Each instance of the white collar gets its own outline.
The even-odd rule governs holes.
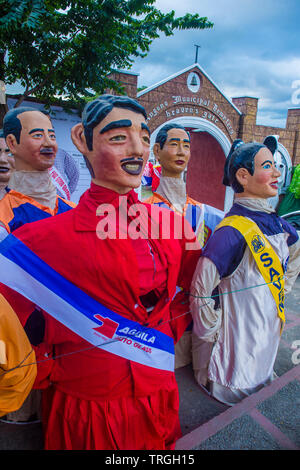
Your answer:
[[[182,213],[185,205],[187,197],[186,190],[186,185],[182,178],[177,178],[161,176],[160,179],[160,183],[156,191],[160,195],[169,201],[176,210]]]
[[[8,183],[8,187],[11,189],[28,196],[35,200],[42,205],[49,207],[54,210],[56,203],[56,199],[57,193],[51,177],[48,170],[42,171],[25,171],[15,170],[12,174]]]
[[[271,206],[268,200],[269,199],[257,198],[236,198],[235,197],[234,202],[247,208],[254,211],[259,211],[269,213],[274,213],[275,209]]]

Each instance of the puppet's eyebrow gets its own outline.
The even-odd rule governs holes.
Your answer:
[[[260,165],[262,166],[266,164],[266,163],[270,163],[272,166],[273,162],[269,160],[267,160],[265,161]]]
[[[32,129],[30,132],[29,130],[29,134],[31,134],[38,131],[40,132],[44,132],[46,130],[42,128],[36,128]],[[54,129],[48,129],[48,132],[55,132]]]
[[[126,120],[126,119],[124,120],[112,121],[103,128],[100,130],[100,134],[102,134],[112,129],[120,128],[125,127],[131,127],[132,125],[132,121],[130,120]]]
[[[29,134],[31,134],[38,131],[43,132],[44,132],[44,129],[40,128],[36,128],[32,129],[30,132],[29,130]]]
[[[179,142],[182,140],[179,138],[178,138],[172,137],[174,138],[170,138],[169,141],[169,142],[173,141],[177,141]],[[188,139],[182,139],[183,143],[184,142],[186,142],[190,143],[190,140]]]
[[[146,124],[142,122],[141,124],[141,128],[145,130],[149,133],[149,136],[151,134],[150,130]]]

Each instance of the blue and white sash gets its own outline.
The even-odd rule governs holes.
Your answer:
[[[185,218],[190,224],[194,232],[197,233],[199,229],[201,224],[203,224],[203,212],[200,206],[193,205],[189,203],[187,207],[186,212]],[[171,207],[164,202],[155,202],[154,204],[167,209],[172,210]]]
[[[105,307],[62,276],[41,259],[22,242],[11,234],[6,237],[0,244],[0,282],[18,292],[38,306],[79,336],[93,345],[118,356],[154,368],[169,371],[174,371],[174,343],[171,337],[153,328],[147,328],[116,313]]]
[[[69,200],[71,199],[71,197],[69,189],[67,184],[63,177],[57,168],[53,166],[48,170],[54,184],[61,194],[64,199]]]
[[[185,216],[188,221],[192,227],[195,234],[198,234],[199,230],[203,225],[204,221],[204,213],[201,207],[189,203],[187,207],[186,214]]]

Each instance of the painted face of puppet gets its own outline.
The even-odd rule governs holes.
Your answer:
[[[8,134],[6,141],[15,159],[15,164],[16,170],[33,171],[43,171],[53,166],[57,150],[57,144],[54,130],[50,119],[44,114],[38,111],[27,111],[18,115],[18,119],[20,120],[22,127],[19,144],[16,139],[12,134]]]
[[[133,188],[140,187],[143,170],[149,156],[150,146],[150,139],[149,132],[143,115],[127,109],[119,108],[115,107],[93,130],[93,141],[92,150],[88,150],[82,131],[80,131],[80,125],[74,126],[72,134],[73,141],[79,150],[86,156],[93,171],[93,182],[101,186],[114,190],[120,194],[124,194]]]
[[[183,129],[173,128],[168,131],[166,140],[162,149],[160,148],[160,144],[156,143],[153,148],[154,153],[162,168],[162,176],[179,178],[186,167],[190,158],[190,140],[188,134]]]
[[[279,151],[276,151],[274,155],[274,160],[276,164],[277,169],[280,171],[280,176],[278,179],[278,190],[280,191],[284,184],[286,176],[287,170],[284,159],[282,155]]]
[[[237,171],[236,176],[238,180],[244,189],[243,193],[239,193],[241,197],[258,198],[263,198],[265,199],[276,196],[278,189],[278,180],[281,174],[277,169],[275,165],[272,153],[266,148],[261,148],[257,153],[254,159],[254,172],[252,176],[245,168],[241,168]]]
[[[12,171],[14,168],[14,159],[10,154],[9,148],[7,146],[4,138],[0,138],[0,186],[4,185],[5,186],[8,182],[11,175]]]

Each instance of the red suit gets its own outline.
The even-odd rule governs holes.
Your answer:
[[[177,341],[183,333],[191,318],[189,314],[174,318],[184,311],[188,311],[188,303],[184,306],[178,297],[172,302],[177,286],[188,289],[200,253],[200,249],[186,250],[186,241],[195,240],[192,230],[183,218],[167,210],[144,204],[147,216],[142,220],[142,230],[150,232],[150,219],[158,224],[159,213],[166,212],[171,219],[171,227],[176,217],[184,226],[184,233],[189,235],[177,240],[173,232],[168,239],[99,239],[94,231],[101,217],[96,216],[97,207],[104,203],[112,204],[118,211],[119,193],[92,184],[75,209],[64,214],[28,225],[16,231],[14,235],[51,267],[91,297],[126,318],[160,331]],[[179,405],[177,385],[173,371],[163,371],[108,352],[100,348],[95,348],[49,315],[44,313],[45,321],[44,343],[50,352],[54,347],[55,359],[48,379],[50,384],[48,397],[49,409],[44,408],[45,449],[172,449],[180,435],[178,412]],[[133,189],[128,194],[128,208],[139,202]],[[154,306],[150,314],[146,308]],[[23,325],[27,318],[22,318]]]

